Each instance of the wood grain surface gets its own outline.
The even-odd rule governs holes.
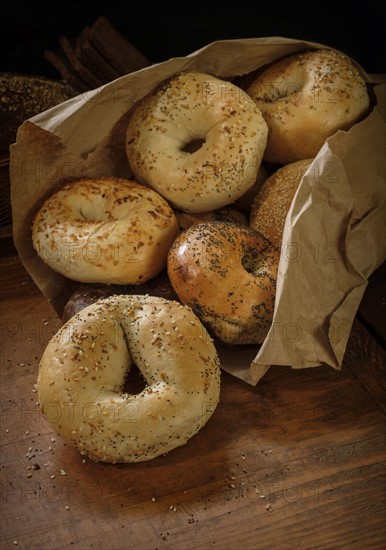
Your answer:
[[[354,324],[342,369],[338,371],[325,367],[297,371],[272,367],[255,388],[223,372],[220,404],[204,428],[184,446],[149,462],[127,465],[93,463],[66,445],[52,430],[37,408],[36,382],[39,359],[50,337],[61,324],[47,300],[39,293],[15,257],[1,258],[2,283],[1,320],[1,448],[2,524],[0,544],[2,549],[31,549],[171,550],[334,549],[380,549],[385,547],[386,534],[385,513],[385,351],[357,319]]]

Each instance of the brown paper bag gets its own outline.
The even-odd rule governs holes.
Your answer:
[[[286,220],[277,286],[275,311],[271,328],[262,346],[228,346],[217,342],[223,369],[251,384],[256,384],[272,364],[304,369],[326,364],[338,370],[341,366],[347,341],[356,312],[370,275],[386,259],[385,210],[385,123],[380,107],[384,102],[384,86],[375,86],[377,104],[368,116],[348,131],[339,131],[325,143],[301,182]],[[302,50],[329,46],[282,37],[218,41],[184,58],[174,58],[120,78],[102,87],[80,95],[30,119],[19,128],[16,143],[11,146],[11,192],[14,228],[14,241],[21,259],[32,278],[60,316],[69,295],[69,281],[51,270],[36,254],[31,244],[31,220],[42,201],[64,182],[78,177],[110,175],[129,178],[131,174],[126,158],[124,139],[130,108],[161,81],[181,71],[194,70],[212,74],[220,78],[229,79],[249,73],[267,63]],[[365,79],[370,83],[370,77],[360,68]]]

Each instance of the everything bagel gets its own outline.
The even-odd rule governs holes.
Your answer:
[[[87,307],[70,319],[54,336],[48,344],[40,361],[37,387],[41,410],[58,434],[81,453],[96,461],[113,462],[139,462],[149,460],[183,445],[205,425],[219,401],[220,381],[219,361],[213,342],[200,321],[191,310],[176,302],[157,297],[131,295],[127,296],[115,296],[100,300]],[[126,394],[123,388],[127,373],[134,362],[146,380],[146,387],[138,394]]]
[[[193,72],[179,74],[162,83],[155,91],[144,98],[136,108],[129,122],[126,139],[127,158],[138,181],[145,183],[157,191],[177,209],[190,213],[199,213],[213,211],[231,203],[241,196],[254,184],[266,144],[268,129],[260,111],[251,99],[241,89],[230,83],[204,73]]]
[[[316,156],[326,139],[340,129],[347,130],[368,112],[369,98],[365,82],[358,69],[349,57],[335,51],[322,49],[297,53],[273,63],[262,71],[246,90],[261,111],[267,123],[269,130],[267,145],[263,159],[272,163],[284,164]]]
[[[158,193],[135,182],[118,178],[106,177],[97,179],[82,179],[66,184],[47,199],[34,217],[32,228],[32,242],[39,256],[54,270],[73,280],[81,282],[115,284],[137,284],[147,281],[159,273],[166,265],[167,252],[179,230],[177,220],[171,207]]]

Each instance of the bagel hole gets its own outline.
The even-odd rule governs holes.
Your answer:
[[[141,393],[145,388],[148,385],[142,374],[136,365],[133,364],[130,369],[126,377],[123,388],[123,393],[135,395]]]
[[[182,149],[183,152],[190,153],[190,154],[194,153],[200,149],[203,145],[205,143],[205,139],[201,138],[197,138],[187,143]]]

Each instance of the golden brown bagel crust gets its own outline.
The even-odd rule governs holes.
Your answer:
[[[32,227],[32,242],[39,256],[54,270],[73,280],[81,282],[116,284],[136,284],[144,282],[158,274],[166,265],[167,252],[179,230],[177,221],[172,209],[164,199],[155,191],[130,180],[108,177],[96,179],[82,179],[66,184],[46,200],[35,216]]]
[[[126,143],[127,156],[131,167],[138,180],[154,188],[176,208],[186,212],[197,213],[213,211],[231,203],[246,192],[254,184],[267,141],[267,126],[258,108],[246,93],[231,83],[205,73],[189,72],[177,75],[164,82],[152,93],[146,96],[138,105],[129,121]],[[201,142],[198,150],[187,150],[194,142]]]
[[[287,165],[280,168],[269,177],[263,184],[252,204],[249,223],[251,227],[268,239],[272,243],[280,248],[282,243],[282,238],[286,217],[296,191],[302,178],[314,159],[304,159]]]
[[[355,64],[346,56],[331,50],[314,50],[292,55],[276,62],[264,70],[247,89],[247,93],[251,96],[261,110],[269,128],[267,145],[264,155],[265,160],[272,163],[286,164],[301,159],[315,157],[327,138],[340,129],[346,130],[367,113],[369,106],[369,97],[365,82]]]
[[[232,344],[244,344],[261,343],[267,334],[273,314],[278,263],[280,254],[265,238],[251,228],[232,223],[218,221],[194,225],[178,236],[169,251],[167,267],[169,277],[174,289],[182,303],[190,306],[200,318],[221,341]]]
[[[114,462],[139,462],[152,459],[183,445],[205,425],[218,404],[220,388],[220,370],[218,356],[212,340],[200,321],[191,310],[176,302],[156,297],[131,295],[127,296],[115,296],[100,300],[84,309],[61,328],[51,340],[43,354],[39,367],[38,382],[38,395],[41,410],[56,431],[64,440],[95,461]],[[146,381],[146,386],[138,395],[124,393],[123,388],[126,376],[133,363],[137,365]]]

